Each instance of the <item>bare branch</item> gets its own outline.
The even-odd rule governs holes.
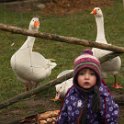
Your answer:
[[[14,33],[19,34],[30,36],[33,36],[44,39],[56,41],[69,43],[72,44],[80,45],[88,47],[94,47],[98,48],[112,51],[117,52],[124,52],[124,48],[123,47],[119,47],[117,46],[111,45],[100,43],[95,42],[86,40],[84,39],[80,39],[72,37],[63,36],[55,34],[45,33],[32,32],[26,29],[18,28],[20,27],[11,26],[3,24],[0,23],[0,30],[1,30]]]

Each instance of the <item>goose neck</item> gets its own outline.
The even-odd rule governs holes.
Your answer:
[[[20,49],[31,48],[32,51],[32,49],[34,44],[35,38],[36,37],[28,36],[27,39]]]
[[[97,17],[96,20],[97,29],[97,33],[96,42],[101,42],[99,43],[103,42],[101,43],[107,43],[105,36],[104,25],[104,21],[103,17]]]

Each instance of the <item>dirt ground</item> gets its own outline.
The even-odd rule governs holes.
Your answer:
[[[0,111],[0,124],[37,124],[36,122],[37,114],[40,113],[53,110],[60,109],[61,105],[60,101],[59,104],[57,101],[57,103],[50,100],[51,99],[50,96],[45,97],[41,96],[37,96],[39,97],[36,99],[32,97],[33,98],[28,98],[25,100],[21,102],[26,105],[23,109],[23,107],[20,109],[19,107],[6,108],[5,109]],[[120,109],[119,124],[122,124],[124,120],[124,106],[120,105]],[[120,95],[120,94],[124,93],[123,89],[122,91],[118,90],[118,92],[113,91],[112,94],[116,95]]]
[[[101,0],[103,1],[97,0],[48,0],[51,2],[40,3],[42,2],[34,2],[26,3],[20,2],[16,2],[9,4],[8,3],[5,5],[9,6],[10,10],[13,10],[18,12],[19,10],[19,12],[32,11],[39,11],[43,14],[48,15],[52,14],[59,15],[71,14],[73,13],[82,12],[84,10],[88,9],[89,7],[100,6],[108,6],[112,5],[113,1],[111,0]],[[14,8],[13,6],[14,4]]]
[[[48,3],[46,4],[46,8],[44,8],[44,12],[47,13],[51,14],[52,13],[62,15],[75,13],[79,12],[83,12],[82,11],[87,9],[92,6],[94,7],[95,6],[107,6],[112,4],[112,1],[110,0],[106,1],[108,0],[101,0],[103,1],[95,0],[61,0],[63,1],[59,0],[57,1],[59,2],[56,2],[52,3],[54,2]]]
[[[22,101],[22,104],[26,104],[25,105],[24,109],[22,106],[21,109],[19,107],[15,108],[17,107],[13,108],[14,107],[10,108],[6,108],[0,111],[0,124],[34,124],[33,121],[34,123],[34,118],[38,113],[45,112],[46,110],[48,111],[55,110],[60,108],[60,104],[59,106],[58,103],[56,103],[50,100],[50,97],[47,97],[47,100],[46,98],[41,96],[41,98],[37,98],[37,100],[33,98],[27,98],[26,100]],[[31,116],[31,118],[29,119],[26,118],[29,117]]]

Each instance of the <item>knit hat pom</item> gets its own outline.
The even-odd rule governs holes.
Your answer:
[[[89,49],[87,49],[83,51],[82,54],[86,54],[93,55],[93,52]]]

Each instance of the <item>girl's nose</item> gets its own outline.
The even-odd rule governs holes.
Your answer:
[[[85,75],[85,79],[89,79],[89,74],[86,73]]]

